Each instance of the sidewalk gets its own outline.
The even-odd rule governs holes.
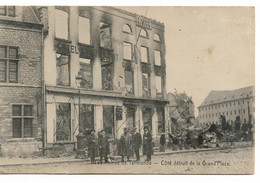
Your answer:
[[[73,156],[69,156],[65,157],[66,156],[51,158],[53,157],[42,156],[44,157],[0,157],[0,167],[14,166],[31,165],[41,165],[45,164],[64,163],[83,162],[88,162],[91,160],[89,159],[77,159]],[[167,155],[185,153],[200,152],[209,151],[226,150],[239,148],[243,148],[252,147],[252,145],[247,145],[245,146],[238,146],[218,148],[206,148],[200,149],[180,150],[174,151],[170,150],[166,150],[166,152],[154,152],[154,156]],[[121,156],[114,156],[113,158],[120,160]]]

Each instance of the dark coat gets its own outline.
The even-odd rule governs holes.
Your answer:
[[[135,149],[139,149],[141,147],[142,143],[142,138],[140,133],[136,132],[136,133],[132,135],[132,141],[134,150]]]
[[[87,140],[87,144],[88,150],[89,154],[88,152],[89,157],[95,157],[97,153],[97,139],[95,135],[90,134],[89,136],[88,134]]]
[[[149,132],[145,133],[144,132],[143,139],[143,155],[149,155],[153,154],[153,150],[152,139],[152,134]]]
[[[104,137],[100,135],[98,140],[99,152],[100,156],[108,156],[106,155],[110,154],[109,142],[108,139],[110,139],[106,136]]]
[[[132,136],[129,134],[125,135],[127,134],[122,134],[119,141],[118,148],[118,154],[122,156],[129,156],[133,155],[132,146]]]

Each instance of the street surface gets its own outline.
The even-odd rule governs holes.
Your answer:
[[[57,163],[52,164],[32,165],[14,166],[0,167],[0,173],[47,173],[56,174],[54,173],[63,174],[90,174],[97,173],[102,174],[106,173],[123,174],[138,173],[149,174],[153,172],[160,174],[230,174],[252,174],[254,171],[254,148],[251,147],[247,148],[240,148],[228,150],[223,150],[199,152],[184,153],[167,155],[162,155],[152,156],[152,162],[150,163],[145,162],[145,157],[142,157],[140,163],[133,162],[135,161],[123,163],[117,161],[107,164],[98,164],[92,165],[88,162]]]

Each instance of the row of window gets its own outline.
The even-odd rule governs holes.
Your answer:
[[[69,39],[69,13],[65,11],[59,9],[55,9],[55,27],[56,37],[59,38],[67,40]],[[90,44],[90,37],[91,33],[90,32],[90,19],[85,17],[79,16],[79,42],[82,43],[86,44]],[[123,32],[126,33],[133,34],[132,29],[130,25],[125,23],[122,29]],[[102,21],[100,24],[100,30],[107,33],[109,27],[110,29],[110,25],[106,24]],[[139,35],[142,37],[148,38],[149,37],[148,33],[145,29],[141,29]],[[153,39],[154,41],[161,42],[161,38],[160,38],[159,34],[155,33]],[[108,33],[111,34],[111,32]],[[105,35],[108,36],[108,34]]]
[[[34,117],[33,110],[33,105],[12,105],[12,126],[13,138],[24,138],[33,137],[33,121]],[[72,136],[71,131],[71,104],[67,103],[56,103],[56,130],[55,135],[56,141],[70,141]],[[115,137],[115,131],[118,131],[117,127],[115,123],[115,114],[116,108],[113,106],[109,106],[103,105],[103,128],[106,132],[109,137]],[[80,109],[81,116],[80,121],[80,129],[84,129],[88,128],[90,129],[94,129],[94,105],[81,104]],[[127,117],[126,121],[126,127],[131,129],[136,126],[135,121],[135,112],[136,108],[133,106],[126,106],[126,113]],[[158,133],[164,133],[165,129],[164,110],[162,109],[157,109],[158,123]],[[144,108],[143,114],[144,124],[150,126],[152,130],[152,125],[151,120],[152,112],[150,108]]]
[[[204,115],[204,114],[199,116],[200,119],[204,119],[204,117],[206,118],[210,118],[219,117],[220,114],[221,116],[221,114],[226,116],[230,115],[234,115],[232,114],[236,115],[241,113],[240,110],[236,111],[235,109],[234,113],[231,111],[227,112],[229,111],[223,112],[222,112],[214,114],[215,113],[210,114],[206,114]],[[244,115],[246,112],[246,111],[244,108],[243,111]]]
[[[0,6],[0,16],[4,16],[15,17],[15,6]]]
[[[207,125],[216,124],[221,124],[221,122],[219,121],[214,122],[216,121],[210,121],[212,122],[204,122],[202,123]],[[227,122],[233,125],[234,123],[234,121],[232,120],[228,120]],[[246,119],[242,120],[245,122],[243,123],[246,123]]]
[[[18,83],[18,47],[0,46],[0,82],[14,83]],[[56,81],[58,86],[70,86],[70,56],[56,53],[56,66],[57,76]],[[80,64],[79,75],[82,76],[81,87],[89,89],[93,88],[93,77],[92,64],[90,59],[80,58]],[[101,66],[102,74],[102,85],[104,90],[113,90],[112,79],[113,81],[112,74],[113,74],[112,69],[112,62],[108,63],[106,60]],[[125,84],[126,92],[130,94],[134,94],[134,71],[129,67],[125,67]],[[142,73],[143,86],[143,90],[144,96],[150,96],[150,73]],[[156,93],[161,94],[162,92],[162,79],[160,76],[156,76]]]
[[[133,60],[133,49],[132,44],[127,42],[123,42],[123,59],[128,60]],[[148,63],[149,63],[149,48],[144,46],[141,46],[141,52],[140,50],[141,58],[141,62]],[[161,66],[161,52],[158,50],[154,50],[154,64],[160,66]]]
[[[219,108],[223,107],[222,108],[230,106],[232,106],[233,103],[233,106],[240,105],[240,102],[243,104],[246,102],[243,100],[240,101],[237,101],[230,102],[219,104],[214,105],[210,106],[203,107],[199,108],[199,112],[202,111],[206,110],[205,111],[209,110],[213,109],[211,110]]]

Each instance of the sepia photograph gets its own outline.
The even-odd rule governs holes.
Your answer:
[[[180,174],[213,175],[228,174],[251,175],[255,173],[255,8],[251,6],[72,6],[10,6],[1,2],[0,11],[0,174],[157,174]]]

